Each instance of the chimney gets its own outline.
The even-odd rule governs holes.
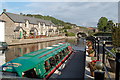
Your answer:
[[[23,13],[20,13],[20,15],[23,15]]]
[[[6,12],[6,9],[3,9],[3,12]]]

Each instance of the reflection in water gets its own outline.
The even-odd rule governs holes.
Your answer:
[[[31,44],[21,45],[13,46],[9,46],[9,50],[6,51],[5,56],[5,62],[11,61],[11,60],[24,55],[25,54],[35,51],[40,49],[47,48],[45,47],[50,46],[58,43],[63,41],[68,42],[70,43],[73,48],[77,48],[75,47],[81,45],[80,42],[80,40],[78,39],[72,38],[70,39],[66,39],[54,41],[39,43]],[[79,47],[78,49],[80,49]]]
[[[41,49],[45,48],[45,47],[53,45],[63,41],[66,41],[64,40],[56,40],[58,41],[54,41],[39,43],[31,44],[21,45],[13,46],[9,46],[9,50],[5,53],[6,60],[5,58],[6,61],[5,62],[11,61],[11,60],[24,55],[25,54],[35,51]]]
[[[69,40],[69,38],[64,41],[67,42],[71,44],[72,45],[77,45],[77,38],[70,38]]]
[[[84,39],[82,38],[72,38],[70,39],[66,39],[66,42],[69,42],[74,50],[80,50],[84,51],[85,50],[85,46]]]

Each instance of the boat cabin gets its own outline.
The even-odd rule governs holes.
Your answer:
[[[72,48],[69,43],[58,43],[60,44],[53,45],[49,47],[42,49],[32,52],[29,53],[22,56],[23,57],[19,57],[15,59],[12,59],[14,60],[8,62],[3,65],[2,66],[2,70],[4,75],[9,74],[9,73],[15,76],[23,77],[34,78],[49,78],[56,69],[60,67],[59,66],[63,64],[72,53]]]

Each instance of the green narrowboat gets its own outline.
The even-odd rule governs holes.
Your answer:
[[[34,78],[41,78],[48,79],[55,71],[57,69],[63,64],[72,53],[72,48],[69,43],[59,43],[43,49],[42,49],[32,52],[29,53],[17,58],[2,65],[2,69],[3,75],[11,74],[13,76],[23,77]]]

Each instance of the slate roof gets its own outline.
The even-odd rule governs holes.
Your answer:
[[[47,30],[50,32],[55,31],[52,29]]]
[[[6,22],[4,20],[0,20],[0,22]]]
[[[29,23],[34,24],[38,24],[38,22],[45,23],[47,25],[51,25],[51,23],[54,27],[55,24],[54,24],[50,21],[37,18],[25,16],[17,14],[15,14],[7,12],[2,12],[4,13],[15,22],[24,23],[25,23],[26,19],[27,21],[28,19]]]
[[[34,31],[35,29],[38,30],[34,27],[32,27],[30,31]]]
[[[22,30],[22,27],[19,26],[18,25],[14,31],[15,32],[19,31],[21,27]]]

